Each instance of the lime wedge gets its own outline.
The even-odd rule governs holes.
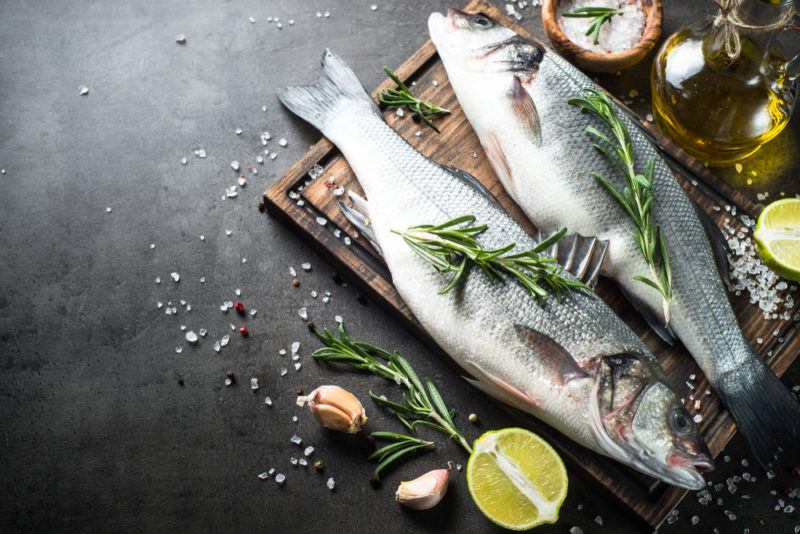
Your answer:
[[[508,428],[501,430],[487,432],[475,441],[472,454],[468,462],[466,475],[469,491],[478,508],[494,523],[511,530],[527,530],[542,524],[557,522],[559,510],[567,494],[568,478],[564,464],[554,449],[538,436],[529,431],[518,428]]]
[[[800,199],[795,198],[777,200],[770,204],[761,212],[753,235],[756,243],[757,250],[764,264],[786,279],[800,282]]]

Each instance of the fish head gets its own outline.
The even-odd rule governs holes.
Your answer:
[[[478,73],[514,73],[535,72],[544,55],[544,48],[536,43],[523,39],[510,29],[503,26],[484,13],[471,14],[454,8],[449,8],[446,16],[436,12],[430,15],[428,23],[430,34],[440,56],[444,62],[449,74],[455,69]]]
[[[652,476],[681,487],[697,490],[706,485],[702,473],[713,469],[711,456],[696,424],[673,390],[663,379],[663,374],[638,354],[604,356],[595,383],[596,407],[593,406],[593,427],[601,445],[610,455]]]

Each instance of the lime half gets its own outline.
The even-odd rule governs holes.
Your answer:
[[[469,491],[478,508],[494,523],[511,530],[526,530],[545,523],[557,522],[559,510],[567,494],[568,478],[563,462],[554,449],[541,438],[529,431],[517,427],[487,432],[475,441],[472,454],[468,462],[466,475]]]
[[[784,278],[795,281],[800,281],[800,199],[795,198],[777,200],[770,204],[761,212],[753,235],[759,255],[765,264]]]

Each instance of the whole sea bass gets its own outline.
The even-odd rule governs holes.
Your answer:
[[[379,111],[348,66],[330,50],[323,53],[321,76],[314,85],[286,88],[278,96],[286,107],[321,130],[343,152],[369,199],[356,207],[368,211],[371,237],[380,248],[398,291],[424,328],[449,355],[478,380],[474,384],[500,400],[532,414],[583,445],[669,483],[697,490],[705,485],[699,470],[711,468],[708,452],[690,416],[665,381],[663,371],[639,338],[593,293],[581,290],[567,294],[561,302],[549,297],[541,305],[516,281],[493,282],[478,269],[472,269],[454,291],[439,295],[445,277],[414,253],[402,238],[391,231],[423,224],[439,224],[469,213],[489,228],[478,238],[484,246],[495,248],[515,241],[519,249],[530,249],[536,244],[477,181],[465,172],[441,166],[422,155],[384,122]]]
[[[724,249],[712,250],[712,244],[720,246],[718,230],[702,219],[654,147],[621,110],[616,110],[631,135],[634,156],[641,173],[649,159],[655,160],[653,219],[663,230],[672,268],[672,294],[669,328],[664,327],[661,294],[633,278],[650,272],[634,239],[634,225],[616,200],[591,176],[594,171],[609,179],[619,191],[623,184],[618,169],[593,147],[585,127],[606,128],[599,120],[567,102],[595,86],[592,81],[550,49],[523,38],[482,14],[473,15],[451,9],[446,17],[436,12],[429,17],[429,29],[459,102],[481,142],[502,184],[536,226],[546,230],[567,226],[571,231],[609,241],[608,252],[601,274],[615,279],[643,316],[665,338],[677,334],[711,382],[762,465],[771,465],[776,450],[775,433],[783,432],[800,438],[800,406],[752,349],[742,335],[715,264],[715,257],[724,259]]]

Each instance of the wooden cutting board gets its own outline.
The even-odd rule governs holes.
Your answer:
[[[353,283],[446,358],[424,332],[394,288],[388,270],[378,255],[345,219],[336,205],[334,192],[338,186],[363,194],[354,174],[341,153],[324,137],[265,192],[265,203],[269,212],[307,240]],[[384,112],[385,120],[416,148],[439,163],[456,166],[474,175],[494,194],[502,205],[531,233],[535,230],[504,190],[494,174],[476,137],[459,106],[434,46],[429,40],[395,71],[407,84],[416,81],[415,92],[422,98],[434,101],[453,111],[436,121],[440,134],[412,120],[410,112],[399,118],[392,109]],[[657,527],[688,492],[652,479],[582,447],[530,416],[517,413],[528,427],[544,437],[573,461],[572,468],[584,470],[617,498],[653,527]],[[658,339],[610,282],[602,280],[596,290],[646,342],[657,356],[690,411],[695,412],[690,394],[701,400],[702,432],[715,458],[735,433],[735,427],[713,392],[707,396],[708,382],[681,344],[669,347]],[[738,228],[742,224],[726,210],[725,206],[735,207],[738,213],[755,215],[759,207],[720,180],[658,132],[651,124],[642,121],[642,126],[663,148],[663,154],[691,198],[704,209],[720,228],[726,223]],[[745,335],[780,377],[793,361],[800,347],[794,321],[765,320],[757,305],[750,304],[746,296],[732,297],[732,303]],[[473,0],[465,9],[471,12],[483,12],[526,37],[535,39],[530,33],[503,15],[498,9],[482,0]],[[310,178],[309,173],[318,164],[323,170],[316,178]],[[387,79],[372,94],[395,85]],[[693,373],[697,377],[691,390],[685,383]]]

